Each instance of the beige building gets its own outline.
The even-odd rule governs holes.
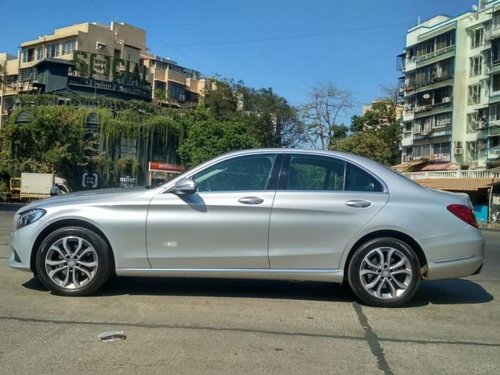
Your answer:
[[[14,98],[17,93],[17,83],[18,63],[18,59],[15,57],[6,53],[0,53],[0,129],[6,120],[8,115],[7,108],[9,108],[9,104],[14,102]]]
[[[182,67],[172,60],[154,55],[147,50],[146,41],[146,30],[123,23],[112,22],[109,26],[96,23],[83,23],[54,30],[54,34],[41,36],[33,40],[22,42],[17,58],[5,53],[0,53],[0,71],[1,125],[5,120],[8,108],[13,105],[13,96],[18,93],[51,93],[65,95],[85,95],[90,96],[103,95],[126,99],[156,100],[167,106],[185,107],[194,106],[207,88],[208,81],[202,78],[199,72]]]

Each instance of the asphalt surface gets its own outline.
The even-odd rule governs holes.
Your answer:
[[[483,231],[487,242],[486,264],[480,275],[462,279],[422,283],[410,305],[395,309],[371,308],[358,304],[349,290],[339,285],[304,282],[114,278],[97,294],[89,297],[71,298],[52,295],[30,274],[10,269],[6,264],[9,255],[8,238],[12,225],[12,206],[0,205],[0,374],[240,374],[500,374],[500,232]],[[124,337],[102,342],[98,336],[108,332],[123,333]]]

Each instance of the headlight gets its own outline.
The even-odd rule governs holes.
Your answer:
[[[33,223],[34,222],[35,222],[45,215],[46,211],[42,209],[38,208],[35,208],[21,213],[17,221],[16,226],[16,230]]]

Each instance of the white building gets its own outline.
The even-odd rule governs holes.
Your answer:
[[[418,160],[428,160],[433,162],[435,169],[485,169],[500,166],[500,0],[482,0],[478,6],[473,6],[472,10],[454,18],[439,15],[408,30],[404,52],[400,57],[402,74],[401,81],[401,89],[404,96],[404,108],[402,122],[402,163],[414,163]]]

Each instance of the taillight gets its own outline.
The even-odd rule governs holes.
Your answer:
[[[473,210],[469,207],[465,205],[456,204],[452,204],[447,206],[447,209],[453,214],[465,222],[472,226],[477,227],[479,227],[478,226]]]

